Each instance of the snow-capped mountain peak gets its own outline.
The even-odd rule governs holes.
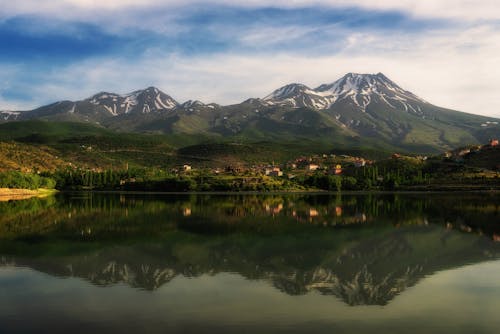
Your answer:
[[[180,105],[182,108],[187,109],[197,107],[201,107],[206,105],[202,102],[198,100],[189,100]]]
[[[307,93],[312,92],[310,88],[302,84],[297,83],[293,83],[284,86],[276,90],[269,95],[264,98],[264,100],[269,101],[269,100],[280,99],[292,98],[303,93]]]
[[[403,89],[381,73],[373,74],[368,74],[348,73],[341,78],[329,84],[323,84],[316,88],[312,89],[304,85],[295,83],[284,86],[262,99],[270,105],[290,105],[294,107],[306,107],[314,109],[322,110],[331,108],[334,104],[345,102],[364,112],[369,105],[375,101],[384,103],[389,107],[394,109],[401,108],[407,111],[412,111],[416,113],[420,113],[421,109],[415,104],[427,102],[410,92]]]
[[[269,105],[288,105],[296,108],[303,107],[318,109],[324,109],[328,107],[328,100],[324,98],[321,94],[302,84],[295,83],[284,86],[276,90],[264,98],[263,99],[264,102]]]
[[[9,111],[3,110],[5,111],[0,111],[0,120],[5,121],[16,120],[20,114],[20,112],[14,111]]]
[[[378,78],[374,75],[368,75],[352,73],[349,73],[340,79],[330,84],[324,84],[316,88],[315,90],[321,92],[327,92],[333,95],[339,95],[351,92],[360,93],[370,91],[376,91]]]
[[[86,100],[97,106],[101,106],[109,113],[114,116],[131,113],[141,113],[160,112],[173,110],[177,108],[179,104],[171,97],[155,87],[149,87],[143,90],[138,90],[127,94],[121,95],[111,93],[103,92],[97,94]]]
[[[328,93],[334,96],[350,95],[355,94],[366,95],[366,96],[374,94],[385,94],[390,96],[399,95],[412,100],[423,102],[426,102],[410,92],[406,91],[389,79],[382,73],[374,74],[365,74],[349,73],[338,80],[330,84],[324,84],[316,88],[315,91],[323,93]]]

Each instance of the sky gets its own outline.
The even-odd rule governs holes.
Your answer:
[[[240,102],[251,97],[263,97],[285,84],[296,82],[313,87],[333,82],[347,73],[383,73],[403,88],[438,106],[478,114],[500,117],[500,6],[497,0],[310,0],[248,0],[244,1],[214,0],[0,0],[0,73],[0,110],[26,110],[60,100],[81,100],[101,91],[125,93],[155,85],[181,103],[191,98],[226,105]]]

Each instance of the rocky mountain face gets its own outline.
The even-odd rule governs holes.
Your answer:
[[[103,92],[98,93],[93,96],[81,101],[62,101],[35,109],[35,110],[17,113],[15,119],[22,120],[39,118],[57,121],[62,120],[70,120],[93,122],[97,122],[123,115],[152,114],[166,113],[174,110],[179,107],[179,103],[171,97],[153,86],[146,89],[135,91],[129,94],[121,95],[113,93]],[[11,116],[8,120],[15,118]]]
[[[131,114],[143,113],[142,114],[158,112],[164,112],[176,109],[180,105],[173,98],[154,87],[150,87],[144,90],[140,90],[124,95],[102,92],[97,94],[86,100],[93,105],[103,107],[110,115],[115,116],[132,113]]]
[[[194,99],[180,104],[170,96],[153,87],[123,95],[103,92],[81,101],[62,101],[30,111],[4,111],[0,113],[0,121],[43,119],[54,121],[81,121],[95,123],[109,128],[127,131],[165,133],[208,134],[244,137],[251,139],[283,138],[288,139],[308,138],[325,140],[334,143],[379,143],[383,146],[403,148],[410,151],[435,151],[472,143],[483,142],[491,137],[500,135],[499,119],[469,114],[437,107],[399,86],[383,74],[363,74],[349,73],[334,82],[321,85],[313,89],[298,83],[289,84],[278,89],[263,98],[251,98],[239,104],[222,106],[213,103],[207,104]]]
[[[318,87],[313,89],[301,84],[290,84],[278,89],[263,99],[268,105],[276,105],[296,107],[304,107],[319,110],[335,110],[340,104],[349,104],[358,111],[366,112],[370,104],[375,104],[384,103],[388,108],[397,109],[403,109],[408,112],[413,112],[416,114],[423,114],[419,104],[428,104],[427,102],[410,92],[404,90],[381,73],[375,74],[361,74],[349,73],[340,79],[330,84],[323,84]]]
[[[0,111],[0,121],[7,121],[14,120],[18,119],[21,113],[20,112],[10,111]]]

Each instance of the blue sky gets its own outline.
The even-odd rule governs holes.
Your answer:
[[[193,99],[224,104],[237,103],[249,97],[261,97],[289,82],[300,82],[310,86],[331,82],[348,72],[376,73],[382,72],[406,89],[437,105],[475,113],[500,116],[500,88],[494,84],[500,76],[500,10],[492,0],[470,2],[465,0],[419,1],[418,5],[406,0],[381,0],[374,4],[364,0],[312,1],[251,0],[240,3],[222,0],[207,1],[115,0],[102,1],[84,0],[20,0],[6,6],[0,14],[0,109],[28,109],[62,99],[82,99],[102,90],[123,93],[154,85],[181,101]]]

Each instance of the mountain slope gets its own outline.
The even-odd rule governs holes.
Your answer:
[[[412,93],[403,89],[383,74],[363,74],[349,73],[338,80],[313,88],[297,83],[285,85],[263,98],[252,98],[238,104],[226,106],[206,104],[196,100],[190,100],[181,104],[168,95],[153,87],[123,95],[102,92],[81,101],[62,101],[30,111],[19,112],[9,111],[1,112],[0,121],[39,119],[54,121],[90,122],[110,129],[124,131],[174,134],[207,135],[217,137],[236,137],[240,140],[299,140],[304,139],[321,141],[332,145],[381,147],[385,149],[427,153],[445,150],[464,145],[484,142],[490,138],[500,136],[499,120],[493,118],[444,109],[433,105]]]
[[[301,85],[295,84],[287,85],[275,91],[264,99],[264,102],[273,106],[287,106],[293,108],[299,108],[304,107],[312,111],[322,112],[337,120],[341,127],[347,128],[358,136],[383,141],[408,150],[419,151],[429,151],[457,146],[467,143],[485,142],[490,136],[498,136],[500,132],[497,120],[487,117],[459,112],[438,107],[431,104],[412,93],[403,89],[381,73],[375,74],[361,74],[349,73],[340,79],[329,84],[324,84],[314,89]]]

